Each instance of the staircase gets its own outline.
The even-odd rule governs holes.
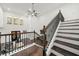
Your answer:
[[[55,40],[51,49],[50,57],[51,56],[79,56],[79,19],[73,19],[75,20],[70,20],[63,22],[62,21],[58,29],[57,34],[55,38]]]

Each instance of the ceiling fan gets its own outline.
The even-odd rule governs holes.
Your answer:
[[[32,8],[27,10],[27,15],[29,15],[37,17],[39,15],[39,11],[38,13],[37,10],[34,9],[34,3],[32,3]]]

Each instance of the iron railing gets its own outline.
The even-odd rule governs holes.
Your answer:
[[[17,39],[16,37],[14,41],[11,39],[15,37],[12,36],[16,36],[15,34],[1,34],[0,37],[1,37],[0,42],[0,55],[5,55],[6,57],[8,53],[9,55],[14,52],[12,51],[15,51],[16,53],[17,49],[22,49],[28,45],[33,44],[31,43],[36,42],[37,38],[41,36],[34,31],[33,32],[29,32],[21,33],[17,33],[17,37]],[[37,43],[38,43],[38,42],[37,41]]]

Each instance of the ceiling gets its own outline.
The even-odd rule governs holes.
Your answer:
[[[32,6],[32,4],[30,3],[0,3],[0,7],[1,5],[4,11],[9,11],[10,11],[19,13],[24,14],[28,11],[27,10],[31,8]],[[34,7],[39,13],[40,11],[40,14],[43,14],[50,11],[53,11],[58,8],[66,4],[64,3],[36,3],[35,2]],[[8,10],[8,9],[9,9],[10,10]]]

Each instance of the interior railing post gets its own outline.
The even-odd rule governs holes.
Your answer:
[[[9,37],[9,55],[10,53],[10,45],[11,47],[10,42],[10,34]]]
[[[15,53],[16,51],[16,44],[17,40],[16,42],[17,38],[18,40],[17,35],[19,34],[15,34],[16,36],[15,40],[16,39],[15,42]]]
[[[15,53],[16,51],[16,40],[15,42]]]
[[[0,56],[1,54],[1,35],[0,37]]]
[[[34,43],[35,41],[35,29],[34,31]]]
[[[22,49],[24,47],[23,43],[24,39],[24,33],[23,33],[22,37],[22,41],[21,45],[22,44]]]
[[[20,47],[20,43],[21,33],[19,33],[19,36],[18,41],[19,39],[18,44],[18,51]]]
[[[25,37],[26,35],[25,46],[27,46],[27,33],[26,32]]]
[[[20,38],[20,50],[21,48],[21,37]],[[22,37],[22,34],[20,34],[21,35]]]
[[[13,41],[11,41],[12,43],[11,42],[12,46],[12,50],[11,50],[13,54]],[[12,37],[13,37],[14,34],[11,34]],[[12,39],[12,38],[11,38],[11,39]]]
[[[7,38],[5,34],[5,57],[7,55],[6,52],[7,54],[6,49],[6,43],[7,39],[6,41]]]
[[[24,48],[25,46],[25,42],[26,44],[25,38],[26,40],[25,33],[24,35]]]

